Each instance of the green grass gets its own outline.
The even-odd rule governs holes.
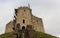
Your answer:
[[[57,38],[57,37],[47,34],[40,32],[35,32],[37,37],[38,38]],[[0,35],[0,38],[11,38],[12,34],[13,33],[7,33]]]
[[[6,33],[1,35],[0,34],[0,38],[11,38],[12,33]]]
[[[37,38],[57,38],[57,37],[44,33],[40,32],[36,32],[36,34]]]

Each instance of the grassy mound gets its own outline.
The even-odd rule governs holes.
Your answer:
[[[36,32],[37,38],[57,38],[57,37],[47,34],[39,32]],[[11,35],[12,37],[12,33],[6,33],[1,35],[0,34],[0,38],[12,38]]]
[[[0,34],[0,38],[11,38],[12,33],[6,33],[1,35]]]
[[[40,32],[36,32],[37,38],[57,38],[57,37],[44,33]]]

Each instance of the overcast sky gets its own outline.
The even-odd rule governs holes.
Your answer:
[[[38,17],[43,19],[43,22],[45,30],[46,33],[56,36],[60,36],[60,0],[0,0],[0,34],[4,33],[5,31],[6,24],[10,21],[13,20],[14,9],[19,7],[22,6],[28,6],[28,2],[30,5],[31,10],[32,8],[32,14]]]

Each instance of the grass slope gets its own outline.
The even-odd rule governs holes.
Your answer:
[[[36,32],[37,38],[57,38],[57,37],[47,34],[39,32]],[[12,33],[6,33],[1,35],[0,34],[0,38],[13,38],[11,37]]]
[[[1,35],[0,34],[0,38],[11,38],[12,33],[6,33]]]
[[[40,32],[36,32],[37,38],[57,38],[57,37],[44,33]]]

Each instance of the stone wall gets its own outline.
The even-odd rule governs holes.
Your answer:
[[[42,23],[42,18],[38,18],[38,17],[32,15],[31,9],[27,7],[21,7],[16,10],[17,16],[16,17],[16,21],[15,25],[19,24],[20,24],[20,29],[22,29],[23,25],[26,29],[27,25],[32,25],[34,30],[36,31],[43,32],[44,32],[43,21]],[[12,32],[13,30],[12,31],[13,25],[13,21],[9,22],[6,26],[6,31],[4,32]],[[15,26],[15,27],[16,27],[17,26]]]
[[[22,28],[22,26],[25,26],[26,28],[26,26],[31,24],[31,9],[27,7],[21,7],[17,9],[17,17],[16,24],[20,23],[18,24],[20,24],[20,28]],[[24,20],[24,24],[23,22]]]
[[[6,23],[6,28],[5,33],[10,32],[14,31],[13,30],[12,27],[13,29],[13,21],[10,21],[7,25]]]
[[[34,29],[37,31],[44,32],[44,28],[42,20],[42,18],[38,18],[38,17],[32,15],[32,24],[34,25]]]

